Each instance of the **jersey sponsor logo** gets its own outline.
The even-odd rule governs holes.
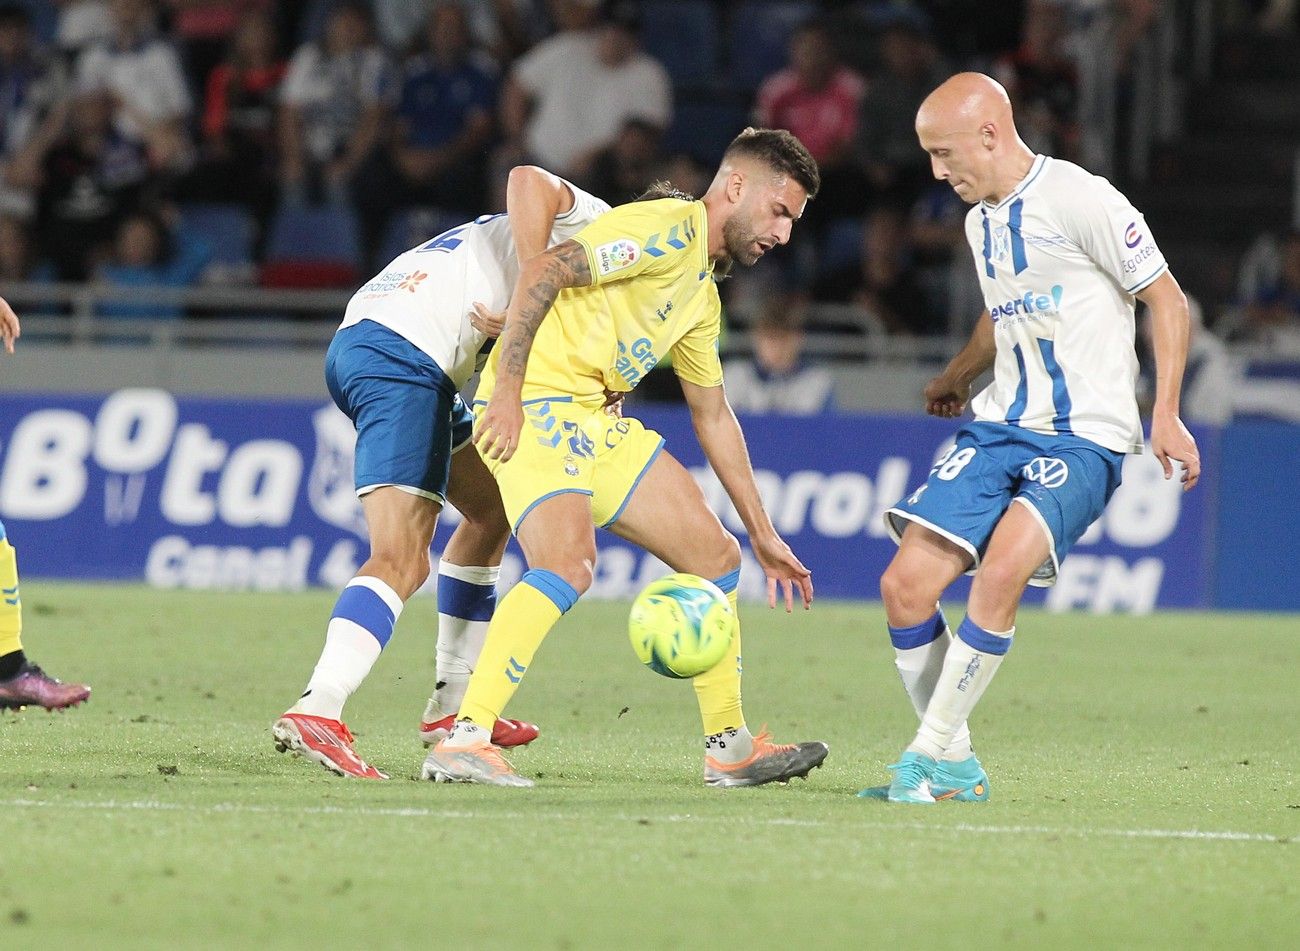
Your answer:
[[[1018,318],[1017,322],[1029,319],[1040,319],[1044,317],[1059,315],[1064,288],[1060,284],[1052,286],[1047,294],[1033,290],[1026,291],[1022,297],[1013,299],[990,308],[990,313],[994,323],[1011,318]]]
[[[645,337],[636,339],[629,347],[621,341],[618,342],[618,357],[615,364],[615,371],[633,388],[658,362],[658,356],[654,353],[652,341]]]
[[[420,283],[428,278],[428,273],[423,271],[415,271],[410,274],[398,284],[398,289],[407,291],[410,293],[415,293]]]
[[[386,296],[400,290],[405,290],[411,293],[415,293],[420,283],[428,277],[427,273],[418,271],[385,271],[360,288],[356,295],[361,299],[368,300]]]
[[[625,269],[633,265],[640,258],[641,250],[640,245],[629,239],[618,239],[599,246],[594,249],[597,270],[600,275],[607,275]]]
[[[1037,457],[1023,467],[1021,474],[1025,480],[1037,482],[1049,489],[1058,488],[1068,480],[1069,472],[1067,464],[1062,460],[1052,457]]]
[[[1137,226],[1136,221],[1128,224],[1124,234],[1124,242],[1127,247],[1131,249],[1137,247],[1142,241],[1144,236]]]
[[[1155,255],[1157,249],[1154,244],[1148,244],[1143,247],[1135,254],[1123,260],[1122,267],[1124,274],[1129,275],[1133,275],[1137,273],[1140,265],[1151,257]]]

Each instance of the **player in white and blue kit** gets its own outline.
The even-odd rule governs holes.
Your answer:
[[[610,208],[606,203],[538,167],[522,166],[510,172],[506,214],[487,215],[450,230],[400,255],[354,294],[326,356],[326,381],[333,400],[356,426],[355,483],[368,526],[371,554],[338,598],[328,626],[325,647],[302,697],[271,727],[278,748],[299,753],[342,775],[379,779],[388,777],[357,755],[341,712],[346,699],[357,689],[388,642],[403,606],[430,575],[429,549],[442,505],[449,499],[464,517],[441,555],[437,591],[439,618],[437,685],[421,726],[421,739],[433,744],[446,735],[482,646],[495,603],[495,587],[509,529],[495,481],[474,449],[460,452],[471,440],[472,418],[458,393],[475,371],[488,337],[497,335],[523,260],[571,237]],[[530,742],[538,733],[531,725],[501,719],[492,739],[501,746]]]
[[[1196,484],[1200,466],[1195,443],[1179,419],[1179,396],[1188,340],[1188,312],[1185,300],[1142,216],[1109,182],[1067,162],[1033,153],[1018,137],[1006,91],[986,75],[965,72],[950,78],[924,101],[915,124],[936,178],[947,181],[972,207],[965,224],[986,303],[970,342],[926,388],[927,410],[948,418],[963,413],[974,379],[992,366],[993,382],[970,402],[976,419],[958,432],[954,447],[937,461],[924,484],[886,513],[887,524],[900,548],[880,581],[897,667],[922,724],[896,764],[892,784],[864,790],[860,795],[907,803],[987,800],[989,780],[972,749],[967,719],[1012,643],[1016,613],[1026,585],[1051,586],[1069,549],[1100,514],[1120,481],[1124,454],[1143,452],[1143,437],[1135,396],[1134,299],[1151,308],[1158,381],[1151,436],[1152,450],[1172,477],[1171,460],[1181,463],[1184,489]],[[975,574],[965,618],[953,637],[938,603],[944,590],[964,572]]]

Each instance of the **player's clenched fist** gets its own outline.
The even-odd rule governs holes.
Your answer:
[[[499,398],[494,396],[485,408],[476,425],[473,440],[480,454],[484,458],[505,463],[511,458],[518,445],[523,421],[522,404],[516,399]]]
[[[970,394],[970,383],[963,384],[951,379],[946,373],[938,375],[928,383],[924,391],[926,410],[929,414],[945,418],[955,418],[963,413]]]
[[[1190,490],[1198,483],[1201,467],[1199,452],[1195,440],[1177,415],[1157,413],[1152,417],[1151,444],[1153,453],[1162,466],[1166,480],[1173,477],[1172,461],[1180,462],[1183,469],[1180,478],[1184,491]]]

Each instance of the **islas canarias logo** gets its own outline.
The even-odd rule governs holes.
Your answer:
[[[415,293],[419,285],[428,278],[427,272],[417,270],[407,275],[398,285],[398,290],[404,290],[410,293]]]

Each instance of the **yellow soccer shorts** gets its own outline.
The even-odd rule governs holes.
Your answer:
[[[565,493],[590,495],[594,525],[606,527],[614,523],[622,513],[636,488],[664,446],[663,438],[634,419],[610,416],[602,407],[575,402],[566,397],[525,401],[523,405],[525,419],[518,448],[507,462],[484,459],[496,480],[512,530],[515,534],[530,510],[545,499]],[[475,404],[475,419],[484,411],[484,404]]]

